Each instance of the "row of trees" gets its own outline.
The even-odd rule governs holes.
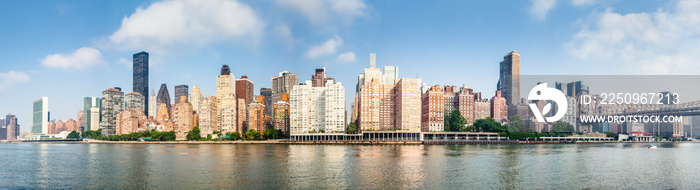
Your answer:
[[[270,129],[266,129],[263,134],[253,129],[251,129],[242,134],[238,132],[231,132],[223,134],[219,132],[214,132],[219,138],[213,140],[256,140],[277,139],[288,138],[289,134],[277,129],[272,128]],[[190,130],[186,136],[186,140],[212,140],[212,135],[208,133],[207,138],[201,138],[201,132],[198,126],[196,126],[191,130]]]
[[[135,132],[128,134],[116,135],[106,136],[102,136],[101,129],[99,129],[95,131],[90,130],[82,133],[81,137],[95,139],[99,140],[116,141],[135,141],[141,139],[152,141],[174,141],[176,136],[174,131],[166,132],[160,132],[155,130],[140,132]],[[74,137],[73,132],[71,132],[68,137],[69,138]]]

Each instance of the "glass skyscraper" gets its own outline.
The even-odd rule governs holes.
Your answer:
[[[144,105],[149,105],[149,96],[148,92],[149,82],[149,55],[146,51],[142,51],[133,55],[133,92],[136,92],[144,96],[145,100]],[[148,106],[144,106],[144,114],[148,115]]]
[[[98,116],[98,118],[94,118],[95,121],[93,121],[93,117],[92,108],[97,108],[98,112],[101,110],[101,98],[95,97],[85,97],[84,100],[83,121],[83,125],[84,131],[93,130],[98,130],[100,126],[92,126],[94,125],[98,125],[101,120],[101,113],[98,113],[94,114]]]
[[[48,123],[49,119],[48,106],[48,97],[42,97],[33,101],[33,124],[31,132],[34,134],[48,134]]]
[[[188,97],[189,93],[188,86],[186,85],[178,85],[176,86],[175,87],[175,95],[173,103],[176,104],[178,104],[180,101],[182,96],[184,96],[186,97],[186,101],[189,102],[189,98]]]

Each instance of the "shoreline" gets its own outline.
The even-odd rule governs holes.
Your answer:
[[[295,144],[318,145],[402,145],[451,145],[458,144],[462,145],[479,144],[501,144],[506,145],[529,144],[565,144],[588,143],[670,143],[699,143],[696,141],[674,141],[645,142],[623,141],[550,141],[295,141],[273,140],[249,141],[110,141],[92,140],[90,141],[49,141],[33,142],[11,141],[2,143],[9,144],[15,143],[34,144]]]

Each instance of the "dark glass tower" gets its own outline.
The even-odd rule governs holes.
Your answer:
[[[175,86],[175,91],[174,104],[176,104],[180,103],[181,97],[184,96],[186,97],[186,101],[189,102],[188,95],[189,94],[188,90],[188,86],[186,85],[177,85],[179,86]]]
[[[156,98],[157,100],[157,105],[160,106],[160,104],[166,104],[166,106],[169,116],[171,112],[171,107],[172,107],[169,94],[167,87],[168,86],[164,83],[163,83],[160,88],[160,89]],[[171,116],[170,116],[171,118],[173,117]]]
[[[139,93],[145,97],[145,104],[144,114],[148,115],[149,96],[148,92],[149,84],[149,55],[146,51],[142,51],[133,55],[133,92]]]

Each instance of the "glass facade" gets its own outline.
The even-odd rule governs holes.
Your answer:
[[[145,100],[144,105],[150,105],[149,104],[149,94],[148,90],[149,86],[149,54],[146,52],[140,52],[133,55],[133,92],[136,92],[144,96]],[[145,106],[143,112],[147,115],[149,114],[147,106]]]

